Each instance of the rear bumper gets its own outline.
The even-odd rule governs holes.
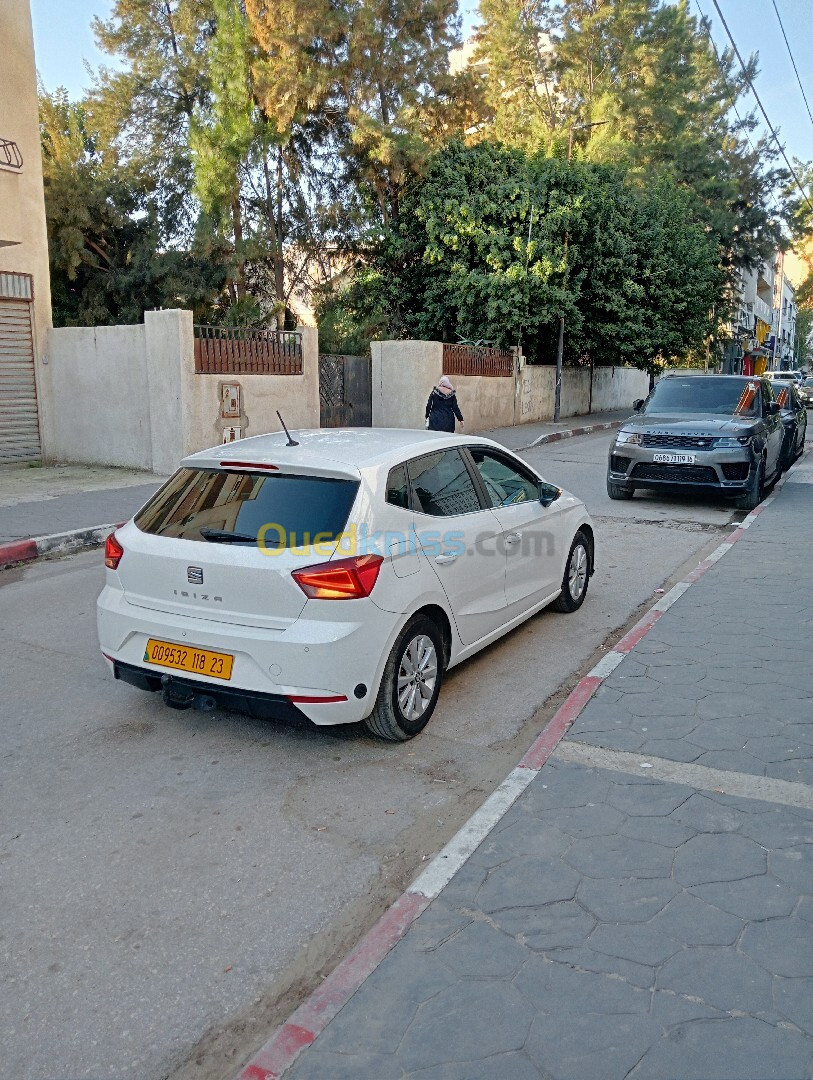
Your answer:
[[[158,671],[150,670],[113,660],[112,664],[115,678],[144,691],[153,692],[162,692],[176,703],[176,707],[209,707],[209,699],[214,707],[242,712],[262,719],[287,720],[306,717],[301,710],[285,696],[220,686],[188,678],[179,673],[162,673]]]
[[[161,691],[163,675],[182,693],[191,687],[193,693],[212,697],[226,708],[235,708],[257,715],[282,716],[303,715],[319,726],[358,722],[371,713],[386,658],[405,617],[383,611],[369,600],[347,601],[342,609],[332,608],[323,619],[315,609],[311,618],[302,617],[285,630],[273,630],[223,623],[129,605],[120,589],[108,583],[97,600],[97,622],[100,647],[116,677],[143,690]],[[143,662],[148,639],[160,639],[184,647],[208,649],[234,656],[234,663],[230,682]],[[331,603],[310,600],[307,607]],[[342,611],[346,621],[336,619]]]

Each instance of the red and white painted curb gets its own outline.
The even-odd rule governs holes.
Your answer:
[[[467,860],[541,770],[565,734],[604,681],[672,605],[739,541],[775,497],[772,493],[727,538],[689,574],[666,593],[580,681],[514,769],[348,955],[241,1070],[236,1080],[277,1080],[326,1027]]]
[[[527,447],[521,449],[532,449],[550,443],[579,436],[588,435],[599,432],[613,430],[621,426],[626,421],[620,420],[605,422],[566,429],[545,434],[537,438]]]
[[[22,563],[27,563],[46,556],[63,555],[73,553],[87,547],[94,547],[104,543],[108,535],[121,525],[116,523],[80,529],[56,534],[0,544],[0,569]]]

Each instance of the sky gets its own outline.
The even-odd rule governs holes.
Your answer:
[[[760,70],[756,86],[773,126],[779,129],[789,157],[813,162],[813,122],[808,115],[781,33],[772,0],[717,0],[742,55],[759,52]],[[90,25],[94,16],[109,17],[113,0],[31,0],[38,71],[48,91],[63,85],[75,99],[91,84],[84,63],[94,68],[109,60],[96,50]],[[813,113],[813,15],[811,0],[775,0],[780,13],[810,107]],[[711,0],[690,0],[693,13],[698,15],[698,4],[704,13],[712,17],[712,35],[720,48],[728,42]],[[469,31],[476,18],[476,0],[460,0],[465,32]]]

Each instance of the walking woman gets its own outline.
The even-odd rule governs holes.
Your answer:
[[[426,406],[425,414],[426,418],[426,427],[431,430],[450,432],[455,432],[455,417],[463,427],[463,417],[459,407],[453,386],[448,376],[443,375],[430,394]]]

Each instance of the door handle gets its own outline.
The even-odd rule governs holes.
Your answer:
[[[457,553],[442,553],[435,556],[435,562],[442,565],[449,564],[455,561],[457,557]]]
[[[510,534],[505,534],[504,539],[506,545],[511,546],[515,545],[521,541],[521,534],[517,533],[508,533]]]

